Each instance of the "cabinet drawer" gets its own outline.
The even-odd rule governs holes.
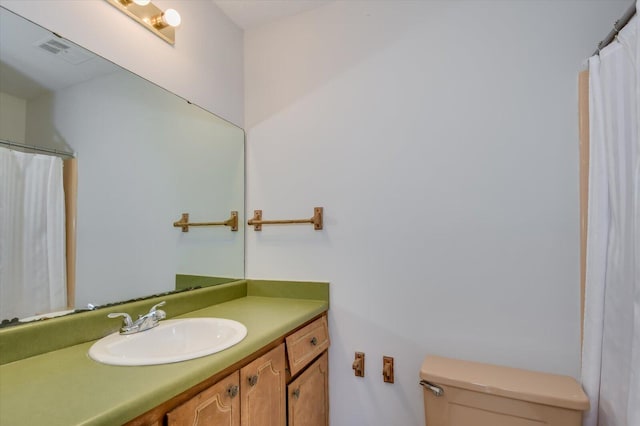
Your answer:
[[[325,315],[287,337],[286,340],[287,353],[291,376],[295,375],[313,360],[317,356],[329,347],[329,339],[326,315]]]

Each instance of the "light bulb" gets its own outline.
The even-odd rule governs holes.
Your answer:
[[[179,13],[174,9],[167,9],[162,15],[162,19],[166,24],[170,26],[175,27],[179,26],[181,22],[181,18]]]
[[[150,0],[133,0],[134,3],[140,6],[145,6],[149,4],[150,2]]]

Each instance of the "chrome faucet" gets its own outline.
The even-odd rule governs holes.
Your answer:
[[[152,307],[148,313],[144,315],[140,315],[135,322],[132,319],[128,313],[112,313],[108,314],[109,318],[123,317],[123,324],[120,330],[120,334],[126,335],[141,332],[156,327],[159,323],[159,321],[166,318],[166,312],[157,308],[164,305],[167,302],[163,301]]]

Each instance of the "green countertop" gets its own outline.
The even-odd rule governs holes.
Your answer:
[[[263,296],[264,291],[249,291],[246,296],[183,314],[174,318],[203,317],[221,317],[236,320],[244,324],[248,330],[247,337],[240,343],[219,353],[192,360],[162,365],[128,367],[104,365],[89,358],[87,353],[94,340],[11,362],[0,366],[0,426],[45,425],[117,425],[133,419],[246,357],[328,309],[328,299],[290,298],[291,294]]]

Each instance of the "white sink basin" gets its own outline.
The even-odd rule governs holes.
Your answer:
[[[228,348],[238,343],[244,339],[247,333],[246,326],[236,321],[219,318],[189,318],[187,319],[165,320],[160,322],[158,326],[149,330],[129,335],[121,335],[117,332],[104,337],[93,344],[89,350],[89,357],[104,364],[133,366],[172,363],[197,358],[218,352]]]

